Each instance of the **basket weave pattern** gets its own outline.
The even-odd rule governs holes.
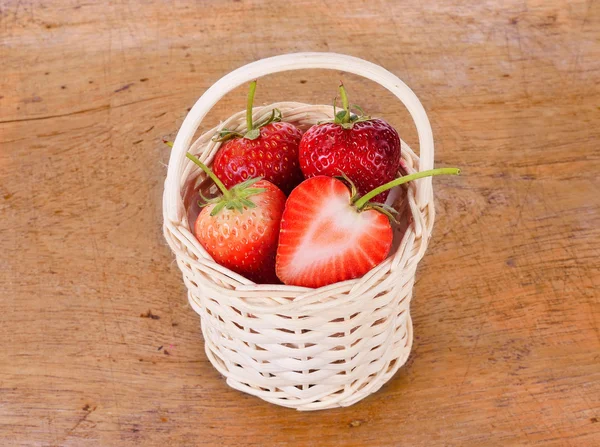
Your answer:
[[[166,186],[164,201],[164,234],[175,255],[186,285],[191,306],[200,315],[207,356],[215,368],[225,376],[230,386],[273,403],[302,410],[316,410],[351,405],[379,389],[407,361],[413,338],[409,308],[417,265],[426,250],[433,224],[434,212],[431,189],[419,192],[428,183],[412,182],[405,186],[394,204],[406,226],[395,232],[394,253],[363,277],[315,289],[281,285],[258,285],[214,262],[190,231],[185,201],[186,191],[207,184],[204,174],[193,163],[180,156],[176,168],[177,194],[171,194]],[[333,118],[332,106],[291,103],[278,103],[254,109],[254,122],[266,118],[275,106],[282,111],[283,119],[305,129],[319,121]],[[245,112],[241,111],[202,135],[188,149],[209,166],[220,144],[211,140],[217,130],[224,128],[245,132]],[[403,174],[419,171],[419,157],[402,141]],[[170,209],[179,210],[175,215]]]

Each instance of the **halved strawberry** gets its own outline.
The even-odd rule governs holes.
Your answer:
[[[316,288],[337,282],[360,277],[386,259],[391,247],[393,235],[390,221],[392,209],[382,204],[369,202],[375,197],[391,188],[415,179],[437,174],[458,174],[459,170],[453,167],[420,172],[396,179],[373,190],[361,197],[351,181],[352,191],[340,179],[323,176],[317,176],[306,180],[293,190],[286,202],[282,217],[276,261],[276,274],[285,284]]]
[[[305,181],[293,191],[288,198],[282,218],[276,265],[277,275],[285,284],[309,287],[318,287],[340,281],[359,277],[384,260],[389,252],[392,241],[392,229],[387,216],[373,209],[359,212],[351,205],[351,194],[347,186],[340,180],[324,176],[316,176]]]

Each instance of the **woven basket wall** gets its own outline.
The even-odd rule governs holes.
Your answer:
[[[245,131],[245,110],[237,113],[192,143],[193,135],[204,117],[215,103],[230,90],[251,80],[270,73],[301,68],[318,68],[342,70],[361,75],[380,83],[402,100],[415,120],[422,160],[402,141],[403,175],[433,167],[433,142],[429,123],[418,99],[399,79],[379,66],[352,57],[328,53],[298,53],[262,60],[236,70],[213,85],[198,101],[189,113],[176,138],[170,161],[163,202],[164,234],[175,255],[186,285],[191,306],[200,315],[207,356],[218,371],[225,376],[230,386],[275,404],[302,410],[316,410],[350,405],[377,391],[408,359],[413,338],[409,309],[417,265],[426,250],[434,219],[431,179],[418,180],[399,190],[393,204],[405,225],[396,229],[393,253],[388,259],[361,278],[314,289],[281,285],[258,285],[214,262],[190,231],[190,224],[198,210],[195,206],[197,188],[209,191],[211,187],[204,175],[185,155],[188,150],[209,166],[220,144],[210,140],[220,128]],[[305,129],[320,121],[333,118],[332,106],[284,102],[254,109],[254,122],[265,118],[275,106],[282,111],[283,119]]]

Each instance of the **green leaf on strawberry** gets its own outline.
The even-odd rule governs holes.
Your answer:
[[[234,210],[241,212],[246,208],[254,208],[255,204],[249,200],[250,197],[264,192],[265,188],[255,188],[251,187],[263,178],[251,178],[228,189],[225,186],[217,176],[204,164],[196,157],[190,153],[186,153],[186,157],[192,161],[197,165],[211,178],[223,195],[210,199],[203,198],[204,202],[199,205],[203,207],[209,204],[216,204],[211,213],[213,216],[223,209]]]

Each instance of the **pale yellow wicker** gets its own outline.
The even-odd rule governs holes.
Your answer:
[[[204,175],[184,155],[189,150],[209,166],[220,144],[210,140],[218,128],[245,130],[244,110],[236,114],[201,136],[192,145],[192,139],[202,120],[216,102],[234,88],[270,73],[307,68],[333,69],[361,75],[384,86],[404,103],[416,123],[421,159],[402,141],[403,170],[409,172],[431,169],[433,165],[433,137],[426,114],[415,94],[393,74],[374,64],[353,57],[330,53],[299,53],[279,56],[254,62],[226,75],[205,92],[188,114],[175,140],[170,159],[164,193],[164,234],[175,255],[188,290],[189,304],[200,315],[207,356],[218,371],[225,376],[230,386],[275,404],[302,410],[317,410],[350,405],[377,391],[408,359],[413,338],[409,308],[417,265],[426,250],[434,219],[431,177],[417,180],[404,187],[395,203],[409,227],[397,234],[394,254],[363,277],[315,289],[278,285],[258,285],[214,262],[191,233],[187,215],[190,201],[190,190],[206,183]],[[255,108],[254,122],[268,115],[273,107],[281,109],[284,119],[303,128],[332,117],[332,106],[286,102]]]

